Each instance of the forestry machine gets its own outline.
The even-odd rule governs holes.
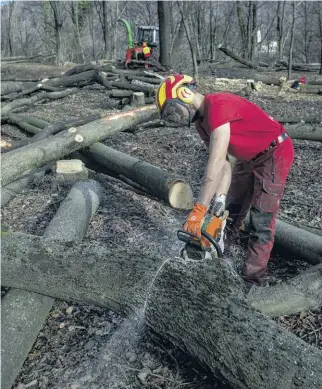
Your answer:
[[[122,22],[125,27],[127,31],[128,42],[128,46],[124,62],[124,68],[133,67],[148,67],[152,65],[148,61],[153,52],[153,48],[157,47],[159,42],[159,28],[154,26],[138,26],[135,33],[135,40],[131,26],[127,20],[121,18],[117,21]]]

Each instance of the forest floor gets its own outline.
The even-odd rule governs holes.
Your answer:
[[[47,319],[14,385],[18,389],[30,388],[83,389],[120,388],[229,388],[215,379],[194,361],[188,360],[178,351],[138,325],[138,318],[123,318],[110,311],[100,307],[66,301],[56,300],[55,305]],[[149,244],[150,250],[163,251],[176,257],[181,246],[176,240],[176,230],[181,227],[188,213],[172,209],[166,204],[152,197],[142,194],[126,184],[113,178],[91,171],[89,176],[101,183],[103,190],[103,199],[89,226],[87,237],[115,247],[121,244],[137,246]],[[195,196],[197,196],[207,158],[207,152],[194,128],[159,128],[140,131],[135,134],[120,133],[108,138],[105,144],[158,166],[183,178],[191,184]],[[280,219],[322,229],[321,195],[322,191],[322,144],[318,142],[295,141],[295,160],[289,176],[279,215]],[[1,212],[3,226],[13,230],[38,235],[42,234],[67,193],[67,188],[57,189],[51,174],[31,185],[8,204]],[[35,105],[27,110],[26,114],[53,121],[84,117],[91,114],[112,112],[105,88],[98,86],[91,86],[82,89],[78,94],[59,100]],[[248,98],[273,116],[302,118],[316,116],[322,120],[321,96],[298,94],[294,91],[279,91],[279,87],[263,86],[261,93],[252,93]],[[289,316],[278,317],[276,321],[305,341],[322,349],[322,309]],[[235,67],[216,70],[216,75],[203,74],[200,80],[200,91],[205,94],[220,91],[238,92],[246,85],[245,78],[252,77],[252,70]],[[297,274],[309,266],[305,263],[273,252],[269,265],[270,284],[275,283]],[[12,65],[8,73],[23,77],[46,76],[58,68],[34,65]],[[228,253],[240,266],[246,258],[245,244],[231,246]],[[17,139],[27,137],[14,127],[5,124],[2,129],[8,138]],[[216,82],[216,77],[240,78],[232,82]],[[142,306],[146,298],[146,294],[142,299]]]

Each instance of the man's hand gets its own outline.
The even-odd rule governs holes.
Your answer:
[[[201,229],[205,215],[206,215],[208,209],[205,205],[197,203],[196,202],[193,209],[190,213],[186,222],[183,227],[183,230],[197,237],[197,238],[201,238]]]

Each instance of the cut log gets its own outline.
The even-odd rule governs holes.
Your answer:
[[[99,83],[100,84],[106,88],[111,90],[112,89],[113,89],[110,83],[112,81],[116,81],[118,78],[118,76],[111,77],[107,78],[105,74],[102,72],[96,71],[94,77],[95,82]]]
[[[54,302],[54,298],[18,289],[11,289],[2,301],[1,312],[1,325],[2,329],[1,338],[1,358],[2,362],[1,367],[2,389],[10,389],[23,363],[36,339],[37,335],[52,307]],[[81,241],[85,234],[88,226],[101,200],[102,194],[102,190],[99,183],[93,180],[89,180],[74,185],[66,199],[62,203],[58,211],[47,228],[45,232],[44,236],[60,241]]]
[[[40,169],[35,172],[24,177],[5,186],[1,186],[1,207],[2,207],[9,203],[12,199],[13,198],[25,188],[29,185],[29,183],[35,180],[36,179],[43,177],[47,172],[51,171],[51,167],[50,166],[46,166],[46,167]]]
[[[131,98],[131,105],[135,107],[145,106],[145,96],[143,92],[134,92]]]
[[[247,300],[253,307],[270,316],[276,316],[287,315],[322,307],[322,265],[320,264],[312,268],[296,277],[289,280],[268,288],[256,287],[252,288],[247,296]]]
[[[191,209],[193,206],[193,194],[190,186],[181,179],[172,175],[157,167],[121,152],[99,143],[96,143],[90,147],[88,151],[83,151],[84,154],[92,159],[97,163],[107,167],[118,175],[123,175],[144,188],[154,196],[163,200],[169,204],[174,208],[181,209]]]
[[[285,126],[286,129],[292,139],[298,139],[307,140],[318,141],[322,142],[322,125],[317,124],[317,125],[306,123],[301,123],[297,124],[291,125],[290,124]]]
[[[87,71],[100,69],[98,65],[89,63],[89,64],[80,65],[72,68],[65,72],[64,75],[65,76],[70,76],[72,75],[81,73]]]
[[[75,183],[75,182],[88,179],[88,171],[85,167],[81,160],[75,159],[70,160],[61,160],[56,162],[56,178],[55,176],[57,182],[62,184],[67,183]]]
[[[321,95],[322,93],[322,85],[314,85],[302,84],[299,89],[299,93],[316,94]]]
[[[8,104],[3,107],[1,107],[1,114],[4,116],[16,108],[24,106],[29,106],[39,101],[49,99],[54,99],[52,100],[63,98],[67,96],[69,96],[78,92],[80,90],[77,88],[72,88],[59,92],[42,92],[29,98],[24,98],[16,100]]]
[[[277,220],[276,224],[275,247],[281,252],[288,256],[288,257],[293,256],[296,258],[302,259],[314,265],[322,263],[322,240],[320,236],[309,232],[305,230],[292,226],[292,225],[280,220]]]
[[[90,70],[90,71],[83,72],[78,74],[76,74],[69,76],[65,76],[65,75],[45,81],[42,82],[42,84],[47,84],[54,87],[64,87],[66,88],[76,86],[80,83],[90,83],[94,81],[94,76],[95,72],[94,70]]]
[[[159,84],[163,81],[161,79],[149,77],[142,77],[131,75],[126,75],[126,78],[130,81],[135,80],[140,81],[146,84],[161,85]]]
[[[134,85],[139,87],[148,88],[152,90],[157,89],[157,86],[149,83],[140,81],[136,79],[135,79],[131,81],[131,85]]]
[[[311,264],[316,265],[322,262],[322,240],[320,236],[303,229],[297,227],[284,221],[277,219],[276,223],[276,227],[274,247],[283,254],[288,257],[292,257],[303,260]],[[249,225],[249,214],[245,217],[244,226],[245,230],[248,231]]]
[[[2,239],[2,278],[4,286],[14,286],[64,299],[86,301],[104,306],[119,313],[136,313],[140,318],[144,315],[148,327],[183,350],[209,368],[219,379],[227,381],[236,389],[296,389],[301,388],[322,389],[321,351],[299,339],[250,306],[245,299],[241,280],[224,260],[210,261],[183,261],[155,254],[164,250],[160,247],[152,253],[148,243],[139,249],[132,247],[114,247],[112,251],[108,245],[91,241],[71,245],[19,233],[6,233]]]
[[[135,92],[144,92],[147,96],[151,96],[154,92],[153,88],[149,87],[136,85],[129,83],[113,81],[109,84],[114,88],[123,89],[127,90],[131,90]]]
[[[139,124],[142,122],[153,119],[157,116],[157,110],[155,106],[147,106],[124,113],[115,114],[87,124],[78,128],[76,132],[69,133],[68,131],[64,131],[54,136],[5,154],[2,158],[2,185],[5,185],[27,173],[31,170],[62,158],[74,151],[91,145],[106,138],[111,135]]]
[[[322,124],[322,117],[320,118],[316,116],[302,117],[286,117],[274,116],[274,119],[281,123],[286,124],[284,123],[292,124],[299,123]]]
[[[44,85],[40,83],[36,85],[35,85],[16,94],[10,95],[5,96],[4,100],[14,100],[19,99],[25,96],[30,95],[31,95],[36,92],[37,93],[41,91],[57,92],[61,92],[63,90],[62,89],[57,87],[53,87],[49,85]]]
[[[307,79],[307,83],[310,85],[322,85],[322,76],[316,76],[314,77],[308,77]]]
[[[126,90],[112,89],[110,96],[114,98],[122,98],[130,97],[132,96],[134,92],[130,90]]]
[[[268,85],[273,85],[280,86],[281,84],[281,78],[275,77],[270,76],[265,74],[255,74],[254,79],[256,81],[260,81],[265,84]]]
[[[257,69],[258,67],[258,65],[244,59],[238,55],[233,52],[233,51],[229,49],[224,47],[223,48],[221,44],[218,47],[218,49],[228,56],[232,58],[238,62],[248,67],[253,69]]]

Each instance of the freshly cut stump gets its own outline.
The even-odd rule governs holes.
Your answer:
[[[191,187],[186,183],[182,181],[179,180],[173,183],[168,195],[169,199],[169,203],[173,208],[178,209],[191,209],[193,206],[193,195]]]

